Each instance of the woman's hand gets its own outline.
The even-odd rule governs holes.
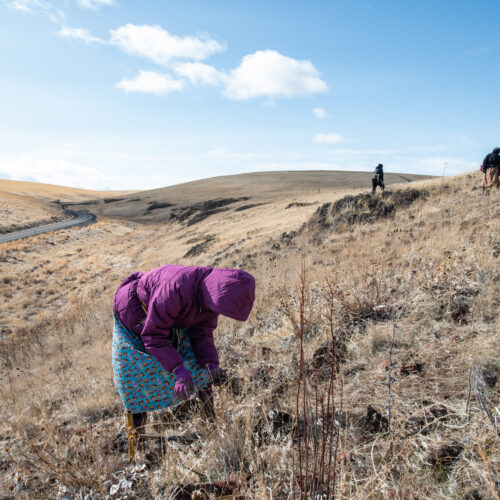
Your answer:
[[[174,391],[176,395],[179,399],[187,399],[194,390],[194,386],[192,377],[188,370],[182,364],[173,370],[176,377]]]
[[[205,366],[211,376],[212,382],[215,386],[220,386],[224,384],[228,380],[227,373],[217,364],[209,363]]]

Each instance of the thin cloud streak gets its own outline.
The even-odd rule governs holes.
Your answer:
[[[312,142],[316,143],[325,144],[335,144],[349,142],[346,138],[337,133],[328,133],[326,134],[317,134],[317,135],[313,137]]]
[[[103,44],[107,42],[100,38],[93,35],[89,30],[81,28],[71,28],[67,26],[62,26],[60,30],[57,33],[60,37],[69,39],[82,40],[85,44],[96,43],[101,43]]]
[[[314,116],[319,119],[326,119],[331,117],[330,113],[329,113],[324,109],[320,107],[316,107],[311,111]]]
[[[114,4],[114,0],[76,0],[77,5],[82,8],[87,9],[96,10],[103,6],[110,6]]]
[[[123,89],[127,93],[131,92],[150,93],[157,95],[164,95],[176,91],[182,91],[184,87],[184,81],[180,80],[174,80],[169,74],[162,74],[155,72],[145,71],[141,70],[137,76],[130,80],[125,79],[117,83],[115,87]]]

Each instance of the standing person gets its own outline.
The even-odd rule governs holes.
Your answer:
[[[486,188],[492,189],[490,188],[495,185],[498,190],[500,187],[499,179],[500,161],[500,148],[497,147],[490,153],[484,158],[481,168],[483,172],[484,176],[482,188],[483,188],[483,193]]]
[[[244,322],[251,312],[255,296],[255,280],[248,272],[237,269],[166,265],[147,272],[136,272],[127,277],[119,286],[114,298],[113,361],[114,380],[126,411],[129,430],[129,450],[132,456],[130,437],[137,428],[145,425],[148,412],[177,404],[196,392],[203,402],[211,403],[211,384],[220,385],[227,380],[226,372],[219,366],[218,353],[214,343],[213,333],[216,328],[219,314]]]
[[[379,185],[383,193],[385,187],[384,182],[384,177],[383,166],[382,164],[378,164],[374,171],[374,175],[372,177],[372,196],[376,191],[376,187]]]

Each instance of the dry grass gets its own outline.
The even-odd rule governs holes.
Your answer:
[[[204,483],[236,477],[243,498],[293,498],[318,493],[314,476],[300,492],[296,431],[273,425],[272,409],[296,416],[300,350],[297,325],[303,324],[304,374],[311,390],[308,401],[314,406],[316,392],[326,391],[332,354],[327,352],[332,330],[337,343],[335,357],[339,368],[334,381],[335,427],[338,444],[334,490],[337,498],[498,498],[500,482],[500,452],[497,439],[499,386],[498,382],[500,317],[498,313],[500,201],[498,192],[486,197],[472,187],[480,183],[479,175],[470,174],[447,180],[427,181],[415,187],[428,190],[428,197],[396,211],[393,218],[352,225],[341,232],[324,229],[300,229],[322,202],[337,200],[343,193],[294,195],[293,201],[320,203],[289,209],[285,199],[240,211],[224,211],[188,228],[180,223],[141,225],[109,220],[81,229],[71,229],[0,247],[2,295],[2,363],[0,472],[4,474],[0,494],[24,498],[78,498],[171,498],[176,485]],[[117,282],[131,270],[148,268],[168,262],[243,266],[255,274],[259,293],[250,320],[244,325],[221,317],[217,339],[221,357],[233,381],[216,392],[217,423],[209,424],[194,410],[156,412],[150,430],[170,435],[196,432],[201,439],[190,446],[172,442],[164,448],[149,442],[139,453],[137,465],[128,464],[120,403],[113,387],[110,362],[111,300]],[[211,243],[196,256],[185,260],[182,255],[208,235],[213,235]],[[299,292],[301,262],[306,262],[308,276],[303,301]],[[437,452],[445,445],[458,455],[453,459]],[[311,412],[310,430],[321,424]],[[314,458],[314,441],[309,441],[310,457]]]

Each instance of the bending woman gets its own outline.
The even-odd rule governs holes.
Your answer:
[[[219,359],[213,335],[220,314],[245,322],[251,311],[255,296],[255,280],[249,273],[236,269],[166,265],[145,273],[137,272],[127,277],[119,286],[114,298],[113,365],[115,383],[127,413],[129,429],[145,425],[147,412],[175,405],[196,392],[204,399],[210,398],[212,384],[219,385],[226,380],[225,371],[219,367]]]

